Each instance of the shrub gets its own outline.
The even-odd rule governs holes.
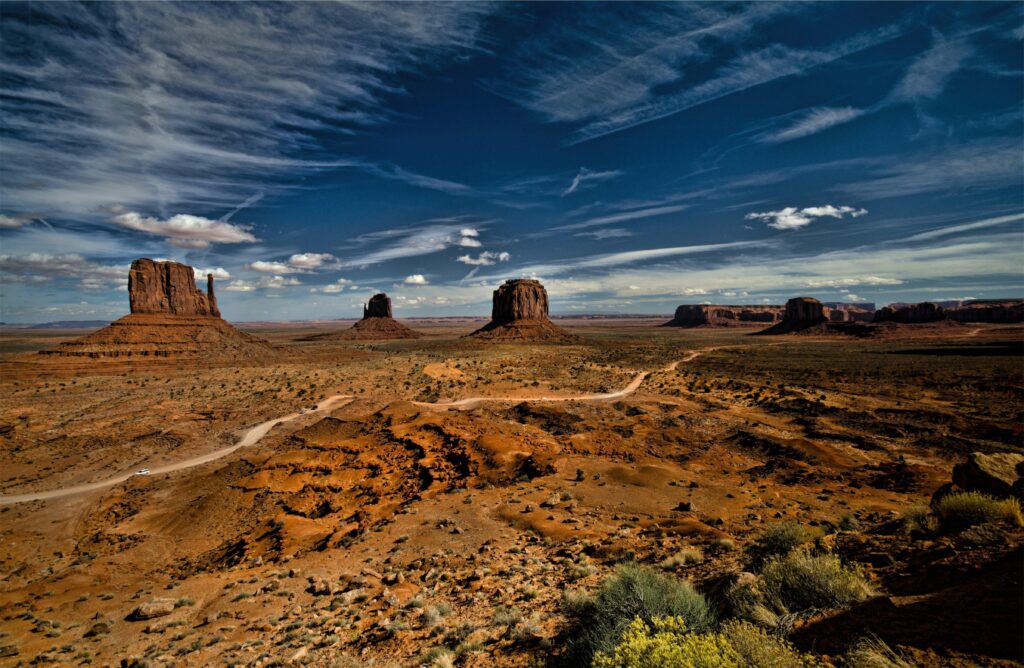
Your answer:
[[[654,618],[648,625],[637,617],[624,632],[621,642],[610,651],[597,653],[591,665],[595,668],[809,668],[818,664],[814,659],[795,650],[790,643],[748,623],[734,621],[726,623],[718,633],[689,633],[684,619],[676,618]]]
[[[904,529],[908,534],[912,534],[916,533],[927,534],[933,532],[936,528],[936,520],[931,514],[929,508],[923,505],[914,505],[909,507],[902,513],[901,518]]]
[[[793,551],[786,555],[772,557],[765,565],[761,573],[759,588],[768,606],[783,614],[816,608],[844,607],[864,600],[870,596],[872,591],[861,570],[857,567],[844,565],[839,558],[833,555],[814,555],[800,551]]]
[[[710,631],[715,623],[714,614],[702,595],[695,590],[689,582],[663,575],[651,569],[633,564],[626,564],[619,567],[614,574],[605,580],[597,594],[591,597],[565,597],[564,610],[570,618],[570,631],[566,658],[569,665],[588,665],[598,651],[611,652],[634,619],[639,618],[644,624],[661,617],[677,617],[685,620],[687,627],[696,632]]]
[[[850,668],[911,668],[911,665],[879,638],[874,636],[859,639],[845,654],[843,663]]]
[[[701,550],[696,548],[686,548],[660,562],[659,566],[667,570],[675,569],[690,564],[700,563],[703,559],[703,554]]]
[[[811,540],[812,536],[810,532],[797,522],[787,521],[768,527],[760,537],[751,545],[747,549],[753,566],[758,567],[772,557],[786,554]]]
[[[1018,526],[1024,526],[1024,521],[1019,503],[1014,499],[999,499],[977,492],[961,492],[947,495],[939,499],[936,508],[943,530],[956,530],[979,524],[995,522],[1008,522]]]

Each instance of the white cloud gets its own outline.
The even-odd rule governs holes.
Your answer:
[[[905,240],[912,241],[929,240],[953,234],[1007,224],[1010,223],[1024,221],[1024,214],[1013,214],[1011,215],[1001,216],[989,218],[974,222],[943,227],[915,234]]]
[[[12,215],[0,214],[0,228],[12,229],[22,227],[31,223],[36,217],[34,214],[16,214]]]
[[[230,291],[245,292],[249,292],[259,289],[284,289],[282,288],[302,285],[298,279],[279,275],[262,277],[255,281],[239,280],[233,281],[224,289]]]
[[[334,256],[328,253],[302,253],[291,255],[288,261],[289,265],[296,268],[309,270],[319,268],[327,262],[334,260]]]
[[[780,210],[763,212],[750,212],[744,218],[748,220],[760,220],[767,223],[768,227],[781,230],[798,229],[812,223],[816,218],[829,217],[840,219],[846,216],[857,218],[868,213],[866,209],[846,206],[821,205],[823,206],[809,207],[799,209],[795,207],[786,207]]]
[[[360,248],[360,252],[354,252],[342,261],[342,265],[361,267],[397,259],[431,254],[453,247],[477,248],[483,245],[478,239],[480,231],[477,227],[466,227],[464,219],[456,218],[431,220],[421,225],[383,230],[366,234],[355,239],[355,245]],[[374,250],[362,251],[362,246],[378,246]]]
[[[961,39],[947,40],[936,32],[933,45],[909,66],[903,78],[890,95],[891,99],[916,103],[923,98],[934,98],[943,92],[947,81],[973,54],[973,49]]]
[[[207,269],[194,268],[194,273],[197,280],[206,280],[207,274],[212,274],[215,279],[226,280],[230,278],[230,273],[222,267],[218,267],[214,268],[205,268]]]
[[[457,261],[468,265],[481,266],[490,266],[500,262],[506,262],[510,260],[511,256],[508,252],[500,252],[482,251],[476,259],[467,254],[457,258]]]
[[[261,261],[250,262],[246,266],[249,270],[265,273],[277,274],[294,273],[299,270],[288,266],[286,263],[277,261]]]
[[[793,140],[812,135],[827,129],[853,120],[863,115],[865,110],[849,106],[840,108],[828,107],[815,108],[804,112],[803,116],[787,127],[757,135],[757,140],[763,143],[775,144]]]
[[[332,294],[339,293],[345,290],[347,287],[351,289],[356,289],[358,286],[353,285],[351,280],[344,278],[339,278],[336,282],[325,286],[310,288],[310,292],[318,292]]]
[[[424,275],[420,274],[414,274],[408,276],[404,279],[403,284],[409,286],[416,286],[427,285],[429,282]]]
[[[591,188],[602,182],[616,178],[621,176],[622,172],[618,170],[594,171],[582,166],[567,188],[560,195],[564,197],[579,191]]]
[[[189,248],[206,248],[212,243],[232,243],[255,242],[256,238],[247,227],[235,225],[230,223],[187,214],[178,214],[166,219],[143,216],[137,212],[127,211],[113,216],[108,222],[118,226],[163,237],[171,244]]]

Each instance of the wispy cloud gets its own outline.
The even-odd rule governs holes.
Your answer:
[[[596,171],[581,167],[567,188],[562,192],[561,196],[564,197],[570,195],[579,191],[591,188],[602,182],[616,178],[622,175],[622,171],[616,170]]]
[[[592,218],[576,223],[553,227],[551,231],[562,231],[582,229],[598,226],[608,225],[628,221],[660,216],[677,212],[687,209],[689,205],[670,205],[653,207]]]
[[[4,73],[5,160],[20,167],[3,180],[4,207],[24,211],[54,211],[82,215],[102,205],[121,203],[134,209],[166,211],[181,208],[231,206],[258,190],[275,191],[266,181],[273,176],[289,179],[298,171],[346,165],[422,187],[461,192],[459,185],[382,164],[327,156],[318,143],[319,132],[354,133],[388,119],[386,99],[401,92],[396,75],[429,67],[441,57],[477,48],[482,18],[492,9],[480,3],[401,4],[387,7],[375,3],[242,5],[222,4],[129,3],[89,4],[58,3],[6,10],[0,56]]]
[[[235,280],[228,284],[224,289],[232,292],[250,292],[260,289],[278,290],[288,287],[298,286],[302,283],[296,278],[277,275],[258,278],[256,281],[242,280]]]
[[[300,253],[293,254],[285,260],[275,261],[258,260],[247,264],[245,268],[262,273],[284,274],[307,273],[324,268],[332,268],[337,266],[336,259],[331,253]]]
[[[581,232],[574,235],[582,237],[587,236],[591,237],[596,240],[601,240],[615,238],[625,238],[633,236],[633,233],[628,230],[620,228],[613,228],[609,229],[602,229],[586,232]]]
[[[76,287],[89,290],[108,289],[114,286],[126,283],[129,269],[127,265],[104,264],[95,262],[75,253],[60,254],[40,253],[31,253],[23,255],[0,255],[0,281],[8,283],[13,280],[23,283],[47,283],[55,279],[74,279],[77,283]]]
[[[355,240],[357,248],[374,247],[370,250],[353,253],[342,259],[342,265],[362,267],[397,259],[432,254],[454,247],[475,248],[483,246],[478,236],[480,223],[466,225],[471,219],[456,218],[452,219],[431,221],[424,224],[410,227],[389,229],[362,235]]]
[[[757,136],[758,141],[771,144],[789,141],[812,135],[827,129],[850,121],[864,114],[865,110],[847,106],[848,107],[821,107],[802,112],[800,117],[789,126],[763,133]]]
[[[822,205],[820,206],[800,208],[794,207],[786,207],[780,210],[748,213],[744,218],[748,220],[760,220],[766,223],[768,227],[781,230],[798,229],[811,224],[817,218],[828,217],[838,219],[848,216],[852,218],[857,218],[868,213],[866,209],[847,206]]]
[[[1008,224],[1016,222],[1024,221],[1024,214],[1013,214],[1003,216],[993,217],[973,222],[941,227],[934,229],[918,233],[906,238],[906,241],[916,241],[929,240],[951,235]]]

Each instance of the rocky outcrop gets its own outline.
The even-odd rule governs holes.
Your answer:
[[[69,358],[122,361],[195,360],[214,361],[265,360],[275,355],[274,349],[266,341],[240,331],[221,318],[214,291],[212,275],[208,275],[206,293],[196,289],[193,267],[179,263],[154,261],[144,258],[133,261],[129,274],[129,299],[131,313],[105,327],[78,339],[66,342],[52,349],[40,351],[40,355],[54,361]]]
[[[948,317],[953,320],[965,323],[988,323],[1011,324],[1024,322],[1024,300],[980,300],[965,303],[958,308],[946,311]]]
[[[384,292],[373,295],[363,308],[363,319],[355,323],[352,327],[340,332],[328,332],[304,337],[298,340],[306,341],[406,339],[423,337],[422,333],[414,330],[399,322],[393,318],[391,300]]]
[[[901,324],[916,324],[936,322],[946,319],[946,313],[942,307],[930,302],[925,302],[917,304],[908,305],[898,308],[888,306],[877,310],[872,321],[878,323],[885,322],[893,322]]]
[[[821,325],[828,320],[825,308],[819,300],[808,297],[796,297],[787,301],[781,322],[759,333],[766,335],[776,335],[797,332]]]
[[[146,258],[134,260],[129,271],[128,288],[131,313],[154,313],[190,316],[206,316],[221,317],[213,290],[213,274],[207,274],[207,292],[204,293],[196,288],[194,269],[190,266],[175,262],[165,261],[156,261]]]
[[[1024,454],[1008,453],[997,453],[987,454],[976,452],[970,454],[966,462],[954,466],[952,476],[953,483],[963,490],[983,492],[998,497],[1008,497],[1014,494],[1015,486],[1019,487],[1020,468],[1024,463]]]
[[[135,621],[144,621],[168,615],[174,612],[175,608],[175,603],[174,599],[166,598],[154,598],[137,606],[129,615],[129,619]]]
[[[834,305],[832,306],[826,306],[826,313],[830,322],[871,322],[874,314],[873,310],[870,311],[855,305]]]
[[[379,293],[372,296],[368,303],[364,305],[363,312],[363,319],[374,318],[393,318],[391,299],[384,293]]]
[[[782,316],[783,306],[753,305],[684,305],[677,307],[673,319],[661,326],[672,327],[730,327],[764,325],[779,322]]]
[[[539,281],[531,279],[509,279],[493,292],[491,321],[487,325],[469,335],[476,338],[499,340],[571,341],[576,340],[575,336],[556,326],[549,320],[549,306],[546,290]]]

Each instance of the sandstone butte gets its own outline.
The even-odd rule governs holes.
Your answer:
[[[549,304],[546,290],[539,281],[531,279],[509,279],[493,292],[491,322],[469,335],[474,338],[496,341],[535,341],[568,342],[577,340],[576,336],[553,324],[549,317]]]
[[[423,337],[422,333],[412,329],[394,319],[391,300],[385,293],[379,293],[372,296],[364,306],[362,319],[346,330],[313,335],[299,339],[305,341],[332,340],[410,339]]]
[[[782,321],[758,333],[765,335],[773,335],[790,333],[802,331],[822,324],[828,321],[826,309],[821,302],[816,299],[808,297],[795,297],[787,301],[784,309]]]
[[[207,276],[207,289],[205,293],[196,287],[194,269],[187,265],[141,258],[133,261],[129,273],[129,292],[130,314],[93,333],[39,353],[54,358],[121,359],[264,359],[275,352],[266,341],[242,332],[221,318],[214,291],[212,274]]]

